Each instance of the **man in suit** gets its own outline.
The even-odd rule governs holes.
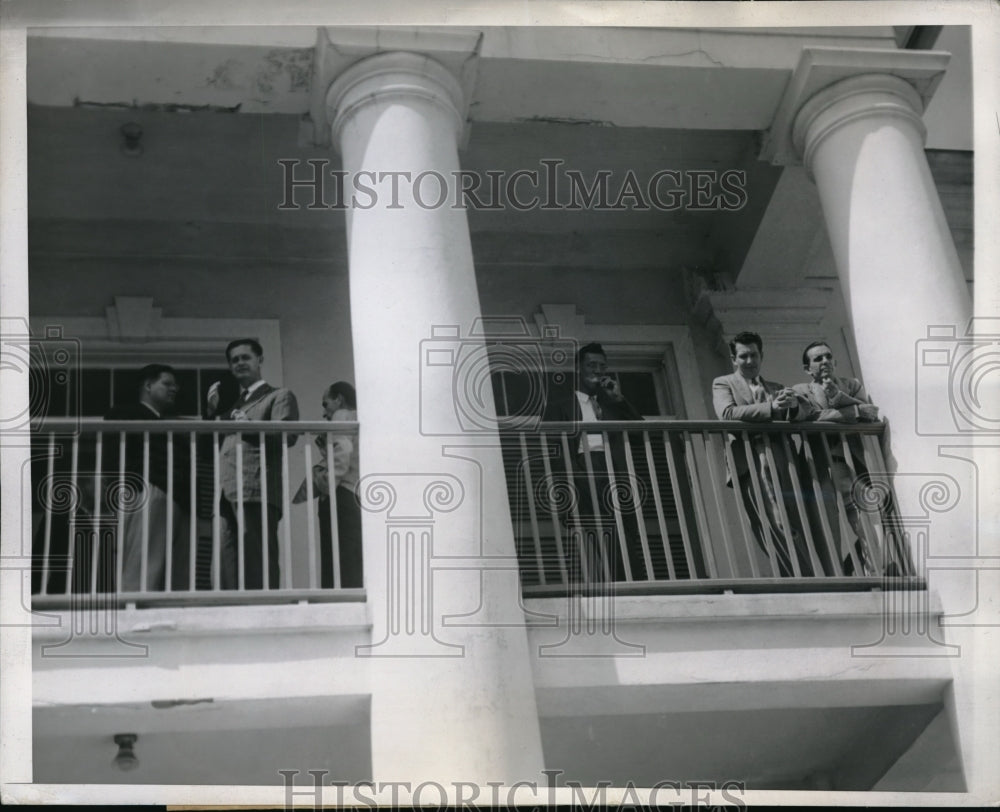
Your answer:
[[[362,518],[357,488],[359,481],[359,458],[356,439],[337,434],[330,441],[333,459],[334,491],[341,583],[343,588],[358,588],[363,586]],[[333,551],[330,493],[330,466],[328,458],[327,434],[320,434],[314,439],[321,460],[313,466],[313,495],[318,505],[320,564],[320,585],[324,588],[334,588]],[[330,421],[357,421],[356,393],[353,385],[345,381],[337,381],[329,386],[322,396],[323,417]],[[307,481],[303,481],[293,499],[293,503],[305,502],[308,497]]]
[[[803,536],[800,518],[792,496],[794,492],[788,473],[788,459],[779,435],[774,435],[768,440],[763,434],[749,435],[751,450],[748,455],[742,436],[730,434],[728,440],[735,471],[731,468],[727,457],[727,484],[732,488],[734,473],[751,528],[760,547],[770,555],[773,547],[774,560],[782,577],[796,575],[788,540],[790,536],[796,555],[795,560],[802,575],[812,575],[814,571]],[[734,373],[716,378],[713,383],[713,404],[719,420],[759,423],[781,420],[802,421],[811,419],[813,411],[807,399],[779,383],[763,379],[759,373],[763,359],[762,338],[754,332],[740,332],[729,344]],[[788,520],[789,527],[782,516],[783,511]],[[756,496],[758,488],[762,499]]]
[[[124,530],[121,590],[126,592],[188,589],[190,552],[190,461],[187,436],[174,435],[171,472],[166,433],[149,434],[148,470],[146,474],[142,434],[127,434],[124,459],[125,482],[119,484],[121,468],[119,435],[113,432],[105,437],[105,487],[127,489],[139,482],[142,490],[141,508],[123,509]],[[105,416],[104,420],[161,420],[173,417],[179,388],[173,368],[163,364],[150,364],[140,371],[138,401],[113,407]],[[146,581],[142,582],[143,534],[148,533],[146,552]],[[168,548],[171,565],[170,584],[165,583]],[[167,515],[171,516],[169,535]]]
[[[278,526],[282,513],[282,437],[289,447],[295,443],[298,435],[277,433],[265,436],[262,455],[260,433],[232,431],[225,434],[221,447],[220,476],[223,495],[220,506],[223,529],[220,576],[222,589],[234,589],[240,587],[240,571],[245,589],[280,588]],[[231,408],[219,411],[221,383],[217,381],[209,388],[207,416],[222,420],[243,421],[297,421],[299,416],[296,398],[289,389],[272,387],[262,378],[263,349],[257,340],[249,338],[233,340],[226,348],[226,358],[233,376],[242,390]],[[239,542],[242,528],[243,562],[239,563]],[[238,486],[238,470],[242,474],[242,492]]]
[[[836,493],[840,493],[846,516],[856,538],[853,558],[849,546],[840,550],[844,575],[856,572],[855,557],[866,573],[874,574],[870,554],[877,550],[876,540],[866,532],[853,496],[854,478],[867,474],[861,437],[850,436],[846,454],[842,442],[829,436],[825,444],[819,434],[809,435],[809,445],[816,468],[828,523],[836,539],[841,539],[839,515]],[[879,421],[879,411],[858,379],[836,376],[836,361],[826,341],[818,340],[807,345],[802,356],[803,367],[810,379],[807,383],[795,384],[794,390],[809,399],[818,421],[846,424]],[[822,533],[822,523],[815,518],[816,531]]]
[[[604,580],[601,570],[606,556],[610,580],[625,580],[624,565],[617,537],[616,513],[622,520],[633,581],[653,577],[645,573],[638,522],[641,518],[642,484],[629,481],[623,435],[615,431],[607,434],[612,467],[609,471],[603,433],[575,432],[568,437],[571,458],[569,464],[557,464],[554,470],[556,477],[564,476],[567,467],[571,468],[578,515],[581,523],[595,530],[600,527],[604,543],[604,554],[588,545],[586,565],[590,582]],[[642,420],[641,416],[622,394],[617,381],[609,372],[606,353],[599,343],[590,343],[580,349],[577,356],[577,379],[572,398],[549,404],[544,420],[575,423],[601,421]],[[612,491],[618,496],[617,510]],[[592,491],[596,494],[597,504],[595,508]]]

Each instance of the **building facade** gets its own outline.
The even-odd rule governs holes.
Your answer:
[[[47,574],[30,599],[53,620],[31,629],[33,782],[43,784],[311,786],[318,770],[324,783],[435,782],[448,787],[520,782],[649,787],[694,781],[749,790],[984,792],[989,766],[975,726],[990,680],[960,619],[974,611],[990,540],[978,528],[977,429],[990,422],[975,388],[982,344],[973,329],[970,120],[938,137],[936,98],[958,117],[969,28],[611,28],[286,26],[278,28],[29,28],[26,49],[29,328],[35,341],[34,460],[21,477],[34,496],[21,513],[22,552]],[[265,379],[298,395],[302,436],[327,433],[319,401],[334,379],[356,383],[359,420],[332,432],[359,444],[365,587],[318,587],[315,509],[288,500],[320,452],[302,439],[287,451],[279,589],[231,594],[218,589],[218,479],[213,493],[211,424],[172,425],[208,467],[208,486],[190,498],[193,589],[124,596],[98,584],[98,541],[80,548],[79,504],[59,532],[53,482],[101,468],[95,419],[130,392],[130,371],[156,360],[180,370],[183,416],[198,418],[208,384],[226,373],[225,344],[244,335],[261,341]],[[806,381],[800,356],[809,340],[828,340],[842,374],[863,379],[886,423],[870,429],[840,428],[823,443],[863,446],[872,535],[902,569],[777,573],[754,543],[737,492],[726,486],[726,433],[712,409],[712,379],[732,371],[726,341],[742,329],[764,336],[764,375],[790,385]],[[609,427],[627,439],[629,473],[649,491],[640,519],[645,569],[589,592],[571,589],[572,532],[540,482],[560,463],[543,448],[574,440],[572,431],[538,436],[545,403],[574,372],[574,352],[598,340],[622,389],[644,415],[644,427]],[[50,589],[57,533],[66,532],[68,576]],[[135,734],[136,770],[113,764],[119,734]],[[788,495],[790,510],[807,514],[809,479]],[[617,501],[606,537],[612,546],[626,534]],[[781,429],[768,442],[801,450],[803,435]],[[809,542],[814,553],[836,543],[828,526]]]

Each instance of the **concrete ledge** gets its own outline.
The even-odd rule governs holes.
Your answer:
[[[128,635],[159,636],[237,634],[264,635],[276,632],[310,632],[321,633],[333,630],[371,629],[368,603],[348,602],[286,605],[195,606],[113,610],[114,626],[119,634]],[[73,627],[75,612],[49,610],[38,615],[59,618],[59,625],[38,626],[33,629],[33,640],[38,641],[62,640]],[[99,635],[84,635],[95,638]]]
[[[939,617],[943,611],[938,593],[922,591],[901,592],[865,592],[758,594],[623,596],[614,596],[614,620],[619,623],[659,621],[709,621],[730,622],[734,620],[785,619],[806,620],[812,618],[825,621],[835,618],[878,618],[889,612],[924,611]],[[570,597],[527,599],[526,603],[534,613],[565,618],[568,612]],[[584,598],[578,600],[584,617],[599,616],[601,598]],[[528,616],[528,625],[541,624],[535,617]]]

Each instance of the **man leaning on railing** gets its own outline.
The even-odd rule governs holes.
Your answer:
[[[282,516],[282,433],[266,434],[262,445],[259,432],[225,432],[221,449],[221,477],[222,497],[219,509],[223,524],[220,579],[222,588],[275,589],[280,587],[278,524]],[[233,340],[225,349],[229,367],[241,390],[235,402],[227,405],[221,402],[221,382],[216,382],[208,389],[206,417],[229,421],[296,421],[300,417],[296,397],[289,389],[272,387],[262,377],[263,348],[254,338]],[[298,437],[292,433],[284,433],[284,442],[291,447]],[[243,562],[239,562],[241,526]]]
[[[853,557],[849,546],[840,550],[844,575],[855,574],[855,556],[866,574],[877,574],[872,558],[878,543],[864,527],[854,496],[854,482],[868,474],[864,461],[864,450],[859,436],[848,436],[846,449],[840,440],[829,443],[819,434],[810,434],[807,439],[816,465],[823,503],[819,508],[826,511],[829,528],[840,528],[836,491],[840,495],[847,520],[855,535]],[[825,341],[817,340],[807,345],[802,356],[803,368],[810,378],[810,382],[797,384],[792,388],[810,399],[818,421],[846,424],[879,421],[879,408],[874,405],[860,380],[836,375],[836,361],[830,347]],[[838,538],[843,534],[835,533]]]
[[[730,433],[728,441],[736,471],[729,469],[727,457],[727,484],[731,487],[736,479],[751,528],[759,545],[768,555],[773,554],[780,576],[813,575],[813,570],[797,507],[789,497],[795,490],[788,478],[789,461],[782,442],[770,442],[764,434],[748,435],[750,454],[743,437]],[[716,378],[713,383],[713,403],[718,419],[763,423],[777,420],[804,421],[813,417],[813,407],[806,397],[783,385],[761,377],[760,370],[763,359],[763,341],[757,333],[740,332],[729,344],[734,373]]]

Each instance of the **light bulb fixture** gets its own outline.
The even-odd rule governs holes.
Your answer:
[[[123,771],[131,771],[139,766],[139,761],[133,749],[138,737],[137,734],[131,733],[114,734],[114,742],[118,747],[118,751],[112,762],[114,766]]]
[[[120,131],[124,139],[121,150],[124,155],[131,157],[137,157],[142,155],[144,150],[140,142],[143,134],[143,129],[137,122],[127,122],[121,126]]]

